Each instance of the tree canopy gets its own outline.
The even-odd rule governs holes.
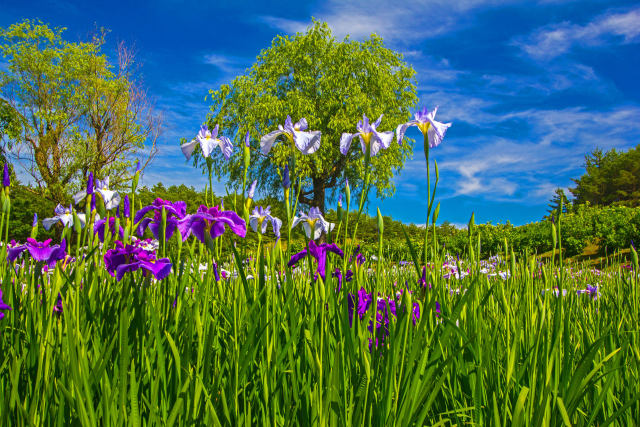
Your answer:
[[[569,191],[575,196],[574,204],[582,204],[587,203],[604,206],[609,205],[640,206],[640,145],[625,152],[613,149],[604,153],[600,148],[585,156],[585,165],[586,173],[578,179],[573,179],[576,186]]]
[[[117,66],[113,66],[101,49],[104,44],[105,32],[100,32],[88,42],[72,43],[63,38],[64,28],[50,28],[42,23],[27,20],[0,30],[0,51],[8,63],[8,70],[0,73],[0,121],[6,130],[1,133],[3,148],[25,167],[42,193],[51,199],[61,203],[91,171],[96,176],[110,176],[115,187],[131,178],[126,171],[135,157],[149,160],[155,152],[155,141],[159,127],[159,118],[154,112],[144,92],[137,83],[133,71],[133,55],[121,45],[119,49]]]
[[[327,24],[315,21],[305,33],[276,37],[269,48],[262,51],[251,68],[228,84],[211,91],[212,107],[206,121],[211,129],[218,123],[222,132],[233,140],[236,147],[242,146],[245,133],[249,130],[252,142],[250,175],[257,180],[261,190],[274,195],[279,187],[282,167],[295,155],[296,176],[304,178],[300,201],[324,211],[325,193],[341,185],[347,177],[352,187],[364,178],[363,155],[358,144],[353,144],[346,156],[339,152],[340,137],[343,132],[356,133],[356,124],[365,113],[372,121],[384,114],[379,131],[394,130],[397,125],[406,121],[417,100],[414,75],[415,71],[403,61],[402,55],[385,47],[381,38],[375,35],[362,42],[352,40],[347,37],[341,41],[335,39]],[[322,132],[320,149],[311,155],[304,155],[287,144],[276,143],[267,157],[261,154],[257,143],[261,136],[276,129],[279,124],[283,124],[288,114],[294,122],[306,117],[309,130]],[[378,196],[383,197],[392,195],[395,189],[391,180],[393,173],[399,171],[412,152],[412,141],[401,146],[394,141],[389,148],[371,159],[371,184],[376,187]],[[242,182],[243,170],[242,150],[236,149],[230,160],[226,161],[218,152],[213,158],[216,174],[228,176],[232,186]],[[194,163],[202,167],[206,165],[201,156],[195,156]]]

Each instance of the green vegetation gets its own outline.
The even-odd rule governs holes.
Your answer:
[[[236,146],[243,147],[245,134],[248,130],[254,140],[283,124],[288,114],[295,122],[305,117],[310,130],[322,132],[322,145],[313,156],[303,155],[286,143],[277,143],[268,157],[255,150],[251,152],[251,175],[258,180],[260,188],[274,194],[280,186],[280,169],[292,158],[298,175],[305,178],[300,196],[301,202],[324,210],[326,192],[341,188],[347,178],[354,188],[361,186],[365,173],[359,150],[353,150],[344,156],[339,152],[341,134],[345,132],[356,133],[356,124],[365,113],[372,121],[384,114],[379,130],[394,130],[397,124],[406,120],[417,99],[413,69],[403,62],[401,55],[384,47],[382,39],[375,35],[363,42],[346,39],[340,42],[333,37],[327,24],[315,22],[306,33],[299,33],[292,37],[282,36],[275,38],[270,48],[263,50],[248,73],[235,78],[230,85],[224,85],[210,94],[213,104],[207,121],[212,129],[218,123],[223,133],[234,140]],[[371,184],[376,187],[378,196],[390,196],[394,193],[393,173],[399,171],[412,152],[412,145],[408,142],[401,146],[394,144],[371,159]],[[244,159],[239,149],[229,162],[221,156],[212,157],[216,173],[229,177],[232,183],[242,185]],[[201,158],[196,156],[196,164],[205,165]]]
[[[158,117],[153,111],[144,91],[135,80],[133,56],[123,45],[119,45],[118,66],[114,67],[101,50],[104,43],[104,32],[98,34],[89,42],[71,43],[63,38],[64,28],[52,29],[45,25],[27,20],[0,30],[0,51],[8,63],[7,71],[0,72],[0,139],[3,156],[15,156],[27,165],[27,172],[37,186],[40,195],[59,203],[66,203],[68,193],[74,193],[91,172],[97,176],[112,176],[112,186],[119,188],[132,178],[128,173],[134,157],[150,160],[155,155],[155,141],[159,127]]]

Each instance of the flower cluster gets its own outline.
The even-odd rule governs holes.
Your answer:
[[[168,276],[171,271],[172,266],[171,261],[167,258],[157,259],[155,253],[147,250],[137,245],[124,244],[120,241],[116,241],[116,247],[107,251],[104,256],[105,267],[108,273],[119,281],[122,279],[125,273],[143,269],[145,274],[150,271],[157,280],[161,280]]]
[[[402,292],[398,292],[396,296],[397,300],[392,298],[385,298],[378,296],[376,301],[375,326],[375,333],[374,330],[374,320],[370,321],[367,327],[368,331],[375,337],[369,339],[370,350],[375,343],[375,347],[384,344],[384,340],[389,334],[389,321],[397,317],[397,308],[401,303]],[[356,294],[349,293],[347,297],[349,316],[349,322],[351,327],[354,319],[354,312],[360,321],[362,320],[373,303],[373,294],[368,293],[362,286]],[[412,319],[414,326],[420,317],[420,307],[418,303],[414,302],[412,308]]]
[[[45,263],[48,268],[53,268],[58,260],[66,259],[66,241],[64,238],[59,245],[50,245],[52,239],[48,239],[43,242],[39,242],[31,238],[27,238],[26,244],[17,244],[13,241],[8,249],[7,256],[7,260],[11,262],[15,261],[24,251],[28,251],[32,258],[36,261]]]

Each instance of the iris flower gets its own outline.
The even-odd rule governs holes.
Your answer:
[[[451,126],[451,123],[444,124],[435,120],[435,116],[438,108],[436,106],[432,112],[428,112],[426,106],[423,109],[416,112],[413,120],[398,126],[396,132],[398,144],[402,144],[403,139],[406,131],[409,126],[417,126],[423,135],[427,134],[428,138],[429,148],[437,147],[442,141],[448,128]]]
[[[280,236],[280,232],[282,221],[279,219],[271,215],[270,206],[268,206],[265,208],[257,206],[254,209],[249,218],[249,223],[252,228],[255,232],[265,233],[270,222],[274,233],[279,240]]]
[[[109,189],[109,178],[108,176],[103,180],[96,180],[96,186],[95,191],[100,195],[104,202],[106,210],[110,210],[115,208],[120,204],[121,197],[118,192]]]
[[[5,314],[1,311],[8,311],[12,310],[12,307],[11,307],[3,301],[2,296],[2,291],[0,288],[0,320],[4,318],[5,316]]]
[[[215,239],[223,234],[226,226],[234,233],[241,237],[246,237],[246,224],[244,220],[240,218],[236,212],[232,211],[225,211],[221,210],[216,206],[210,208],[201,204],[196,214],[188,215],[180,221],[178,225],[183,241],[187,239],[190,234],[194,234],[197,239],[204,243],[206,238],[205,233],[209,233],[211,239]]]
[[[26,244],[18,245],[8,248],[7,259],[9,262],[13,262],[24,250],[28,251],[34,260],[40,262],[45,262],[49,267],[53,267],[57,261],[66,258],[66,241],[64,238],[59,245],[50,246],[51,239],[48,239],[43,242],[39,242],[32,238],[27,238]]]
[[[334,227],[336,225],[325,220],[320,211],[319,208],[313,207],[310,210],[308,215],[303,212],[301,212],[300,216],[295,216],[292,224],[292,228],[301,223],[308,239],[317,240],[322,234],[322,232],[329,233]]]
[[[311,154],[319,149],[321,141],[321,131],[314,131],[306,132],[308,124],[305,118],[293,124],[290,116],[288,114],[284,126],[278,124],[278,130],[273,131],[263,136],[260,141],[262,154],[267,155],[271,149],[278,136],[284,135],[290,143],[294,144],[296,148],[304,154]]]
[[[166,212],[166,220],[165,237],[168,241],[173,234],[180,220],[184,218],[186,214],[186,203],[182,201],[173,202],[159,198],[156,198],[152,204],[141,209],[134,215],[134,223],[139,223],[137,231],[141,237],[148,226],[156,240],[160,238],[162,223],[162,209],[164,208]],[[145,215],[152,210],[154,211],[154,218],[144,218]]]
[[[74,223],[73,210],[71,205],[67,208],[58,203],[54,211],[55,216],[50,218],[46,218],[42,221],[43,225],[46,230],[50,230],[53,225],[61,221],[64,227],[72,228]],[[82,226],[84,226],[86,222],[85,214],[81,213],[76,214]]]
[[[104,242],[105,233],[105,229],[107,224],[107,218],[103,219],[97,220],[94,226],[94,234],[97,234],[100,242]],[[116,235],[115,225],[116,217],[109,217],[109,229],[112,235]],[[124,229],[120,225],[119,227],[118,234],[121,239],[124,235]]]
[[[293,255],[287,265],[291,267],[309,254],[317,260],[317,272],[325,281],[326,269],[326,260],[327,252],[331,252],[342,257],[344,256],[343,251],[334,244],[328,244],[326,243],[318,245],[313,241],[310,240],[308,250],[305,249]]]
[[[93,174],[90,172],[87,180],[86,189],[77,193],[73,197],[74,203],[77,204],[79,203],[88,196],[93,196],[94,192],[94,181]],[[95,207],[95,203],[92,198],[93,207]]]
[[[10,177],[9,169],[8,167],[8,163],[5,162],[4,166],[3,175],[3,186],[5,187],[9,187],[11,182]]]
[[[120,281],[126,272],[131,272],[143,268],[145,276],[147,271],[152,273],[157,280],[161,280],[168,276],[172,267],[171,261],[167,258],[157,259],[155,253],[143,249],[143,248],[127,244],[126,246],[120,241],[116,241],[116,248],[108,250],[104,256],[105,267],[110,275]]]
[[[374,123],[370,123],[366,115],[363,115],[363,119],[357,123],[356,128],[358,132],[353,134],[347,133],[342,134],[340,142],[340,150],[343,155],[346,155],[351,145],[353,138],[357,136],[359,137],[363,154],[366,154],[367,148],[370,144],[370,155],[375,156],[381,148],[387,149],[390,145],[393,139],[393,131],[379,132],[376,130],[382,120],[383,114]]]
[[[212,132],[210,131],[206,125],[202,125],[198,135],[191,141],[181,145],[181,149],[187,160],[191,158],[192,154],[195,149],[197,144],[200,144],[203,156],[208,159],[216,147],[219,147],[225,158],[228,160],[233,152],[233,145],[229,138],[225,136],[218,137],[219,125],[216,125]]]

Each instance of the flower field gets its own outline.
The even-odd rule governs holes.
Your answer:
[[[243,192],[232,206],[225,206],[209,191],[207,205],[189,207],[183,201],[158,199],[143,207],[135,200],[140,172],[136,172],[127,193],[109,189],[109,178],[88,182],[69,207],[59,206],[50,219],[34,220],[30,240],[10,243],[11,185],[6,175],[2,195],[0,270],[0,425],[525,425],[635,425],[640,418],[640,279],[637,252],[631,247],[631,262],[601,270],[564,266],[561,210],[549,230],[554,255],[544,264],[534,253],[515,253],[506,240],[497,253],[485,253],[472,216],[464,254],[448,254],[434,232],[439,210],[435,195],[440,174],[429,153],[441,143],[449,125],[435,121],[436,110],[423,109],[394,132],[378,132],[382,117],[371,123],[365,115],[354,133],[343,133],[340,152],[362,149],[364,185],[355,201],[347,181],[338,206],[337,222],[329,222],[317,208],[302,209],[297,202],[302,177],[296,176],[296,156],[312,156],[322,142],[320,132],[307,130],[306,120],[291,121],[262,137],[259,150],[266,156],[274,144],[290,144],[291,158],[282,171],[282,202],[288,217],[275,218],[268,206],[253,206],[255,183],[248,185],[250,139],[246,137]],[[417,126],[424,138],[426,163],[436,171],[433,182],[429,173],[424,250],[416,251],[408,234],[402,259],[385,259],[383,220],[378,210],[378,252],[364,254],[358,243],[358,218],[365,206],[369,189],[371,157],[403,139],[408,126]],[[199,146],[203,156],[220,155],[228,158],[234,149],[232,141],[204,125],[197,137],[180,148],[188,159]],[[38,241],[38,227],[63,229],[60,242]],[[292,233],[305,233],[306,248],[295,253],[290,245]],[[246,242],[247,233],[258,233],[257,246]]]

